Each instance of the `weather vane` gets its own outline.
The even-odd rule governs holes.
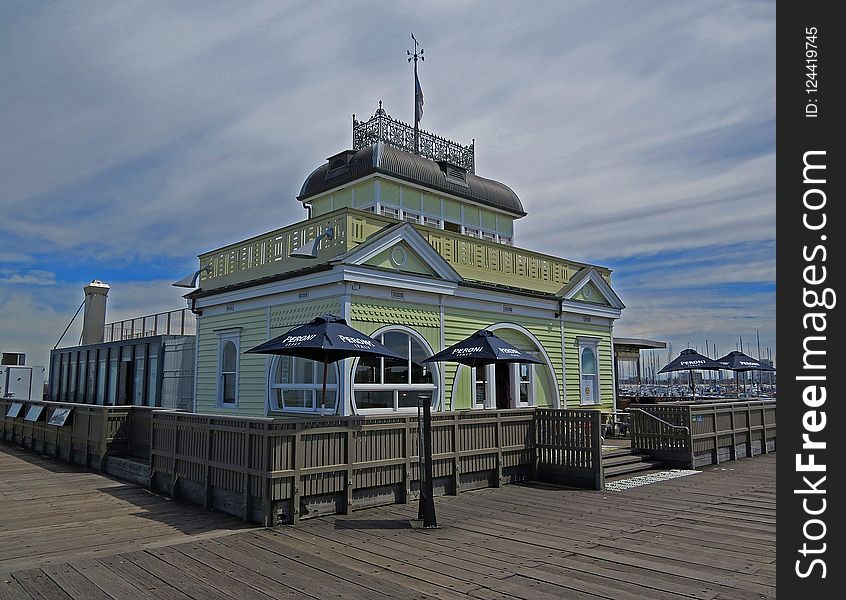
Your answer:
[[[418,60],[425,61],[423,48],[418,49],[419,44],[412,32],[411,37],[414,43],[414,52],[407,50],[408,62],[414,62],[414,80],[415,84],[414,105],[414,112],[415,116],[414,121],[414,153],[419,155],[419,122],[423,116],[423,93],[419,81],[417,67]]]

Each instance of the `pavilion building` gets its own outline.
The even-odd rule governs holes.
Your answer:
[[[323,414],[347,415],[415,411],[421,399],[439,411],[527,407],[598,408],[611,412],[615,404],[613,325],[625,306],[610,285],[610,269],[518,248],[513,222],[527,215],[520,198],[505,184],[476,175],[474,144],[466,146],[420,131],[418,152],[414,153],[414,128],[387,115],[381,106],[368,121],[353,120],[353,147],[331,156],[306,177],[297,200],[308,210],[308,219],[200,255],[200,287],[186,296],[197,317],[197,361],[194,408],[196,412],[246,415]],[[341,316],[351,325],[404,355],[406,360],[348,359],[329,366],[327,404],[321,405],[322,365],[304,359],[244,353],[252,348],[325,312]],[[499,365],[476,369],[451,363],[422,363],[425,358],[484,327],[543,361],[537,365]],[[311,246],[315,246],[316,260],[300,257]]]

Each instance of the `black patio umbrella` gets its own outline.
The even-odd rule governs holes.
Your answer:
[[[678,371],[690,371],[690,384],[693,396],[695,399],[695,385],[693,377],[693,370],[711,370],[726,369],[726,366],[706,356],[700,354],[692,349],[686,349],[681,352],[679,356],[659,370],[659,373]]]
[[[529,363],[542,364],[542,361],[506,342],[490,331],[482,329],[477,331],[469,337],[422,361],[423,362],[458,362],[473,367],[478,367],[496,363]]]
[[[473,367],[479,367],[495,363],[531,363],[542,364],[542,361],[529,354],[522,351],[498,337],[488,330],[478,330],[469,337],[422,361],[423,362],[456,362]],[[424,527],[437,527],[432,494],[431,431],[430,413],[428,405],[424,405],[424,440],[427,444],[425,455],[424,473],[426,482],[425,493],[421,495],[420,517],[424,519]]]
[[[728,369],[737,372],[756,371],[775,371],[776,369],[753,358],[740,351],[733,351],[716,360],[723,365],[723,369]]]
[[[370,337],[347,325],[345,319],[329,314],[324,314],[306,324],[295,327],[283,334],[245,352],[249,353],[272,354],[304,358],[323,363],[322,410],[325,406],[328,364],[350,357],[371,356],[404,359],[408,358],[397,353]]]

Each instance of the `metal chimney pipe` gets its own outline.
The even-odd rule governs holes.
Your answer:
[[[98,280],[94,280],[84,288],[85,298],[82,339],[82,345],[96,344],[104,342],[105,323],[106,313],[106,301],[110,286]]]

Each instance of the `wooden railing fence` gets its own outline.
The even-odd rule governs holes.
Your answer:
[[[537,462],[535,476],[537,480],[576,485],[597,489],[604,489],[604,478],[601,460],[601,412],[596,410],[568,410],[536,409],[536,448]]]
[[[654,458],[689,468],[697,467],[775,451],[776,427],[776,401],[742,401],[736,402],[708,404],[640,405],[630,411],[630,429],[633,449],[649,454]],[[647,413],[677,427],[671,427],[643,413]]]
[[[414,416],[375,416],[333,419],[291,420],[154,412],[151,457],[151,485],[156,490],[270,526],[279,522],[297,522],[302,518],[331,513],[345,514],[355,508],[413,500],[418,495],[420,475],[417,420]],[[468,411],[433,415],[433,481],[435,494],[456,494],[463,491],[532,479],[596,488],[602,488],[598,411],[537,411],[531,409]],[[543,451],[539,453],[536,438],[539,433],[544,436]]]
[[[0,403],[2,417],[2,430],[0,434],[3,440],[40,453],[100,471],[107,454],[136,450],[135,438],[129,434],[128,424],[133,406],[103,406],[28,400],[18,402],[23,405],[15,418],[6,417],[14,400],[2,399]],[[48,421],[55,411],[66,407],[71,410],[63,426],[49,425]],[[33,408],[41,410],[36,419],[27,421],[26,417]]]
[[[6,417],[12,401],[2,400],[2,440],[101,471],[108,455],[127,455],[150,461],[149,485],[155,490],[267,525],[330,513],[342,513],[368,506],[411,501],[419,495],[420,475],[417,416],[394,415],[341,418],[255,418],[199,414],[131,406],[114,407],[66,403],[26,401],[17,417]],[[441,495],[535,479],[543,481],[602,490],[600,411],[536,409],[525,409],[440,413],[432,416],[434,493]],[[60,408],[72,409],[64,426],[48,425],[47,420]],[[24,420],[31,406],[43,407],[36,421]]]

